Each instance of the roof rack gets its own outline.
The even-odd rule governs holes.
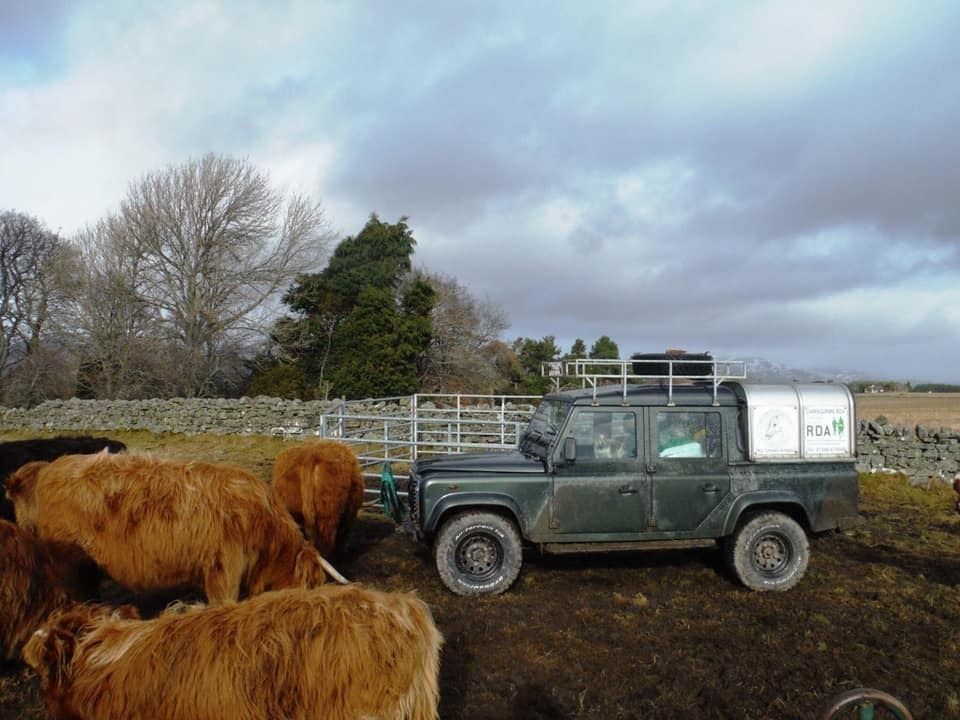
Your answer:
[[[618,381],[622,386],[623,401],[626,402],[628,384],[666,383],[668,391],[668,406],[674,406],[673,389],[675,381],[705,383],[709,382],[712,386],[714,406],[718,405],[718,388],[724,381],[746,380],[746,361],[736,360],[693,360],[680,355],[674,358],[615,360],[589,359],[585,358],[541,363],[541,375],[553,378],[558,390],[561,377],[579,378],[593,388],[593,400],[596,404],[597,388],[606,381]]]

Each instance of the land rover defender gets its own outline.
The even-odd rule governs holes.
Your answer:
[[[410,472],[408,525],[417,538],[432,545],[437,572],[447,588],[460,595],[498,594],[508,589],[520,573],[524,546],[555,553],[706,547],[720,546],[732,572],[748,589],[779,592],[793,587],[805,573],[809,555],[808,535],[851,526],[857,522],[858,482],[855,467],[855,413],[853,397],[845,385],[826,383],[767,385],[746,383],[744,364],[738,361],[694,360],[665,355],[660,359],[567,362],[561,374],[581,379],[584,388],[545,394],[514,451],[458,454],[415,462]]]

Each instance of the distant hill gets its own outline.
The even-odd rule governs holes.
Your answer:
[[[749,382],[764,383],[831,381],[841,383],[846,383],[864,377],[863,373],[849,370],[829,369],[804,369],[794,368],[758,357],[745,358],[747,379]]]

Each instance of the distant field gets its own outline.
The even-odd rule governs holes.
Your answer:
[[[890,422],[909,426],[920,425],[936,427],[947,427],[960,429],[960,393],[903,393],[859,394],[855,396],[858,419],[872,420],[881,415],[885,416]]]

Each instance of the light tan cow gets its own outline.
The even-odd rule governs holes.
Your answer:
[[[211,604],[238,599],[242,592],[253,595],[272,589],[298,586],[311,588],[323,582],[325,570],[342,583],[346,581],[304,539],[272,488],[241,468],[233,465],[162,459],[142,454],[103,454],[66,456],[49,463],[30,463],[13,474],[6,485],[20,525],[33,530],[39,538],[75,547],[87,555],[119,584],[137,591],[185,585],[201,586]]]
[[[39,673],[47,709],[56,720],[112,720],[116,718],[149,718],[153,720],[259,720],[286,718],[341,720],[376,718],[384,720],[433,720],[437,719],[439,650],[443,640],[426,605],[413,594],[378,592],[353,585],[268,592],[241,603],[190,609],[149,620],[119,620],[81,607],[64,613],[36,632],[24,650],[25,661]]]

